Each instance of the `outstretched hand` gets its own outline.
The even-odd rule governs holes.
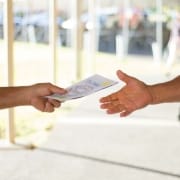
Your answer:
[[[151,92],[148,85],[147,85],[141,81],[122,72],[123,71],[118,70],[117,73],[118,78],[124,82],[125,82],[126,85],[121,89],[120,90],[109,95],[100,99],[101,107],[102,109],[106,109],[108,114],[111,114],[120,113],[120,116],[123,117],[128,115],[134,111],[136,110],[144,107],[151,103],[153,100],[153,96],[152,98]]]

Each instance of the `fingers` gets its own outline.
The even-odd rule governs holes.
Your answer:
[[[104,109],[109,109],[116,106],[120,106],[119,102],[117,101],[114,101],[110,102],[101,104],[101,108]]]
[[[103,103],[113,101],[118,99],[118,94],[117,93],[113,93],[109,95],[100,99],[100,102]]]
[[[50,102],[46,102],[43,112],[54,112],[54,107]]]
[[[55,108],[57,108],[61,106],[61,102],[53,99],[48,99],[48,102],[52,104]]]
[[[114,106],[114,107],[107,109],[107,113],[110,114],[120,113],[125,111],[127,109],[123,106]]]
[[[124,117],[127,116],[133,112],[133,110],[124,106],[125,105],[119,104],[117,103],[119,102],[114,102],[112,103],[113,102],[109,103],[101,104],[101,109],[106,109],[107,114],[111,114],[120,113],[120,117]]]
[[[48,101],[46,101],[45,106],[43,111],[46,112],[52,112],[56,109],[54,108],[57,108],[61,106],[61,102],[57,101],[58,100],[48,99]]]
[[[125,117],[132,113],[131,111],[125,111],[121,113],[120,112],[120,117]]]
[[[64,89],[54,85],[50,84],[50,89],[52,93],[57,93],[62,94],[67,93],[67,90]]]
[[[124,111],[126,108],[124,105],[120,104],[118,100],[114,100],[116,101],[113,101],[101,104],[100,108],[103,109],[107,109],[107,113],[110,114],[112,114]]]
[[[120,70],[118,70],[117,73],[118,78],[127,84],[132,80],[132,77],[126,74]]]
[[[32,106],[33,106],[37,109],[43,112],[52,112],[56,109],[54,108],[57,108],[61,106],[61,102],[60,102],[56,100],[44,98],[36,98],[32,100]]]
[[[119,91],[115,93],[114,93],[100,99],[100,103],[101,103],[100,107],[101,109],[105,109],[107,113],[107,114],[111,114],[120,113],[120,117],[124,117],[128,115],[133,112],[135,108],[134,109],[133,103],[130,99],[126,98],[123,96],[121,95],[120,97],[120,91]]]

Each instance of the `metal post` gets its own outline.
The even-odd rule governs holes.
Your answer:
[[[8,64],[8,86],[13,86],[14,84],[14,78],[13,80],[14,72],[13,55],[13,40],[14,36],[13,25],[13,1],[11,0],[8,0],[4,1],[4,38],[6,46],[6,57]],[[9,142],[14,143],[15,141],[15,134],[14,117],[14,109],[12,108],[10,108],[8,114],[9,112],[9,119],[7,123],[7,137],[9,141]]]
[[[74,8],[73,14],[73,18],[75,26],[74,29],[72,29],[73,40],[74,44],[75,54],[76,70],[76,79],[78,79],[78,80],[82,78],[82,53],[82,40],[83,32],[82,25],[80,17],[81,17],[82,5],[83,0],[73,0],[74,3],[72,7]]]
[[[49,0],[49,42],[51,54],[50,52],[50,58],[52,61],[52,70],[53,78],[52,78],[55,84],[57,81],[57,75],[56,77],[57,69],[57,48],[56,44],[57,36],[57,24],[56,22],[57,4],[56,0]]]
[[[123,36],[124,48],[124,57],[126,57],[128,53],[129,36],[129,21],[127,15],[127,11],[129,7],[130,3],[129,4],[129,0],[124,0],[123,2],[124,6],[124,10],[126,10],[122,13],[124,13],[124,19],[125,17],[123,24],[123,28],[122,32]]]
[[[97,47],[96,34],[96,26],[97,22],[96,17],[96,10],[95,6],[96,8],[95,0],[88,0],[88,5],[89,15],[90,19],[89,17],[89,22],[91,22],[92,26],[90,30],[89,28],[89,34],[87,35],[89,35],[88,39],[89,37],[89,42],[87,43],[90,43],[89,46],[90,47],[89,50],[88,54],[89,52],[87,59],[88,57],[88,62],[89,62],[87,66],[88,70],[89,68],[89,73],[91,73],[95,71],[95,55]]]
[[[156,40],[158,45],[158,49],[159,53],[158,53],[159,55],[158,60],[160,64],[162,57],[162,42],[163,44],[162,35],[163,31],[162,30],[162,17],[161,19],[162,15],[162,0],[156,0],[156,7],[157,11],[156,13],[158,16],[156,26]]]
[[[101,27],[100,26],[100,22],[97,18],[100,18],[96,16],[98,15],[98,12],[101,8],[102,4],[102,0],[95,0],[96,12],[95,19],[96,17],[95,31],[96,39],[96,43],[95,41],[96,45],[96,49],[98,52],[99,48],[100,36],[100,31]]]

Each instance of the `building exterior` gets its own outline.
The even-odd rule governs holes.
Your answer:
[[[32,11],[47,9],[48,5],[48,0],[43,0],[39,1],[35,0],[14,0],[15,3],[17,7],[26,10],[27,8],[27,7]],[[167,6],[167,5],[178,9],[180,10],[179,0],[170,0],[172,1],[166,0],[157,0],[149,1],[151,0],[146,1],[142,0],[128,0],[124,1],[127,3],[127,2],[132,6],[139,6],[143,7],[156,6],[156,4],[158,1]],[[123,6],[123,1],[115,0],[95,0],[97,4],[101,6],[101,7],[108,6]],[[66,9],[70,7],[70,2],[72,1],[62,0],[57,0],[59,10],[60,9]],[[88,0],[82,0],[84,8],[86,8],[88,4]],[[2,1],[4,0],[0,0]]]

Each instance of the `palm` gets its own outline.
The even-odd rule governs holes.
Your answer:
[[[147,88],[145,84],[138,80],[133,78],[132,81],[131,81],[126,85],[119,91],[117,92],[118,100],[121,102],[125,102],[123,103],[126,108],[134,111],[134,110],[145,107],[149,102],[151,98],[151,97]]]
[[[147,85],[137,79],[134,78],[127,75],[120,71],[119,70],[117,74],[119,78],[119,79],[125,82],[126,84],[123,88],[118,91],[107,96],[102,98],[100,101],[102,103],[101,108],[103,109],[107,109],[107,113],[112,114],[116,113],[120,113],[121,116],[126,116],[136,110],[146,106],[147,105],[151,102],[152,98]]]

